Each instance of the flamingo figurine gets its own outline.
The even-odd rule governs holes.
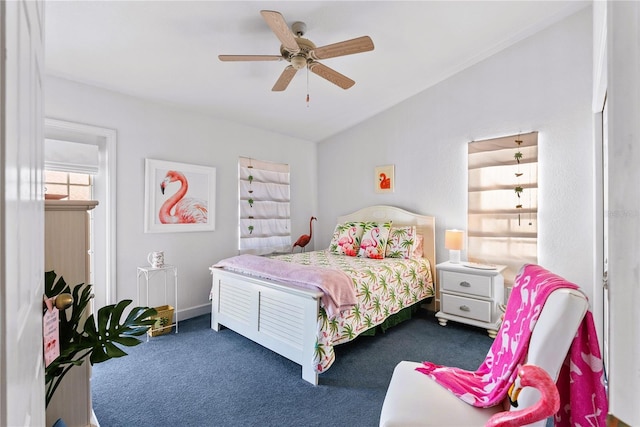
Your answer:
[[[181,185],[177,192],[165,201],[162,205],[159,211],[159,218],[161,223],[166,224],[206,223],[208,218],[208,211],[206,202],[193,198],[184,198],[188,189],[188,182],[185,176],[181,172],[169,170],[160,185],[162,194],[164,194],[166,186],[172,182],[179,181]]]
[[[518,427],[536,422],[544,419],[556,413],[560,406],[560,400],[558,391],[554,382],[545,370],[535,365],[524,365],[519,368],[517,378],[510,388],[508,395],[512,406],[517,407],[517,398],[522,388],[529,386],[534,387],[540,391],[541,397],[533,406],[517,411],[508,411],[497,413],[490,418],[485,425],[485,427]]]
[[[316,217],[312,216],[310,219],[309,224],[309,228],[310,230],[308,235],[304,234],[299,237],[293,245],[291,251],[293,252],[294,248],[297,246],[301,247],[301,251],[304,251],[305,246],[309,243],[312,237],[312,221],[317,219]]]

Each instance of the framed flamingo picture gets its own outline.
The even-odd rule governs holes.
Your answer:
[[[395,170],[394,165],[387,165],[383,166],[379,166],[375,168],[375,193],[385,193],[394,191],[394,186],[395,182],[394,171]]]
[[[145,232],[170,232],[211,231],[215,230],[215,191],[216,183],[215,168],[211,167],[158,160],[145,159]]]

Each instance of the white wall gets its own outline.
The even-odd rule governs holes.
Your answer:
[[[291,169],[291,183],[292,239],[308,231],[308,217],[317,214],[316,205],[317,195],[316,144],[224,121],[178,108],[135,98],[58,78],[48,77],[46,81],[45,117],[115,129],[117,134],[117,300],[128,299],[136,300],[136,267],[147,265],[146,254],[154,250],[165,250],[165,262],[178,266],[179,280],[179,307],[182,319],[208,311],[208,299],[211,282],[208,267],[220,259],[237,254],[237,156],[249,156],[265,160],[288,163]],[[217,178],[216,199],[216,230],[212,232],[165,233],[144,233],[144,158],[174,161],[216,167]],[[150,301],[150,305],[165,304],[156,294]]]
[[[638,78],[640,71],[640,2],[607,1],[607,55],[608,59],[607,82],[607,102],[609,113],[608,151],[607,156],[609,172],[608,193],[609,209],[606,213],[608,221],[610,324],[610,369],[609,373],[610,387],[610,412],[628,425],[640,426],[640,407],[637,402],[640,397],[640,313],[638,309],[640,302],[640,190],[638,186],[640,179],[640,120],[640,82]]]
[[[452,227],[466,229],[467,189],[466,152],[469,141],[539,130],[539,264],[580,285],[591,295],[593,283],[593,231],[594,227],[592,121],[591,103],[592,85],[592,27],[591,8],[587,8],[533,36],[452,77],[358,126],[320,143],[318,150],[319,192],[319,217],[330,219],[370,204],[391,204],[436,217],[438,263],[449,259],[444,246],[444,229]],[[394,194],[374,194],[374,166],[396,164],[396,184]],[[329,219],[318,223],[318,245],[328,246],[334,224]]]

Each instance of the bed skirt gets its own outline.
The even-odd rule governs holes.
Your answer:
[[[430,297],[414,304],[414,305],[405,308],[387,318],[384,322],[360,334],[360,336],[375,336],[380,332],[385,333],[387,329],[389,329],[412,318],[421,309],[422,305],[430,303],[433,297]]]

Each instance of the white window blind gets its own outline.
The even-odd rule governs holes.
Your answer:
[[[526,263],[537,263],[537,202],[538,184],[537,175],[538,153],[538,132],[530,133],[472,142],[468,145],[468,256],[469,261],[506,265],[507,269],[503,274],[507,283],[512,284],[515,276],[522,265]],[[516,157],[520,157],[518,164]]]
[[[99,148],[97,145],[50,139],[46,138],[44,143],[45,169],[65,172],[91,174],[97,174],[99,170]]]
[[[256,160],[244,157],[239,157],[239,252],[263,255],[278,252],[287,252],[291,251],[290,218],[290,182],[289,165]]]

